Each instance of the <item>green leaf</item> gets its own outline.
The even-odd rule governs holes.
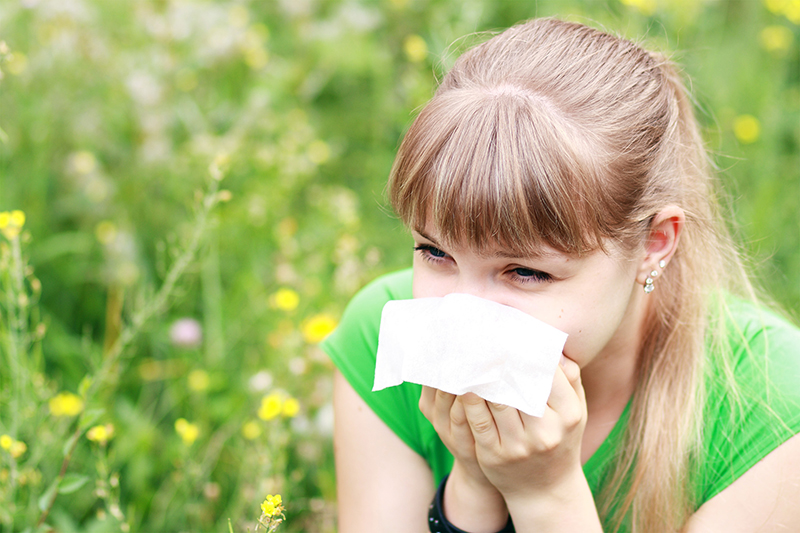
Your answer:
[[[70,494],[76,491],[89,481],[88,476],[76,474],[66,474],[59,485],[58,492],[60,494]]]
[[[38,506],[41,511],[45,511],[49,506],[51,501],[55,495],[58,488],[58,478],[51,483],[51,484],[38,500]]]
[[[94,408],[86,410],[82,415],[80,422],[80,426],[85,429],[94,424],[99,418],[105,414],[105,408]]]
[[[80,433],[74,433],[64,444],[62,450],[62,454],[65,458],[68,456],[73,446],[76,441],[81,435]]]
[[[78,387],[78,394],[84,399],[86,398],[86,394],[93,381],[92,376],[86,375],[81,381]]]

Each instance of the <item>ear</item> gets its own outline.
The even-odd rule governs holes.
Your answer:
[[[685,212],[677,206],[667,206],[654,216],[650,226],[650,230],[645,247],[645,254],[637,274],[637,282],[645,286],[647,278],[655,280],[658,275],[662,274],[677,249],[681,232],[685,223]],[[651,276],[654,271],[656,276]]]

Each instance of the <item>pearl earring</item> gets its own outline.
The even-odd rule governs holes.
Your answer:
[[[647,294],[651,293],[655,288],[654,284],[654,280],[659,274],[658,270],[653,269],[650,274],[646,279],[643,288],[644,292]],[[663,269],[666,265],[666,261],[663,259],[659,261],[658,266]]]

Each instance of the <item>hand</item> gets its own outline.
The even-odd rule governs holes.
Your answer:
[[[445,513],[449,521],[461,529],[478,533],[482,531],[494,532],[502,528],[507,521],[508,513],[505,503],[500,493],[488,480],[478,464],[474,442],[461,399],[451,394],[428,387],[423,387],[419,403],[420,409],[426,418],[432,423],[440,438],[456,460],[445,488],[444,501]]]
[[[464,473],[477,485],[491,486],[478,464],[475,449],[475,444],[462,401],[456,396],[434,388],[423,386],[419,404],[420,409],[423,414],[431,423],[444,444],[458,462]]]
[[[507,406],[487,402],[472,393],[462,396],[461,401],[475,444],[476,458],[488,481],[500,491],[511,509],[513,500],[552,496],[561,493],[559,489],[574,483],[581,477],[585,485],[580,459],[581,443],[587,417],[586,402],[578,364],[564,357],[556,372],[550,396],[543,418],[533,417]]]

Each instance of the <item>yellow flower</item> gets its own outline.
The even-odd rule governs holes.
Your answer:
[[[744,144],[751,144],[758,140],[761,130],[760,123],[756,117],[746,114],[738,116],[734,119],[733,128],[734,134],[739,141]]]
[[[415,34],[411,34],[406,37],[403,43],[403,49],[409,61],[416,63],[422,62],[427,57],[428,53],[427,45],[423,38]]]
[[[11,240],[18,236],[25,222],[26,218],[24,212],[17,210],[9,212],[0,212],[0,229],[7,239]]]
[[[765,0],[764,3],[769,11],[776,15],[784,15],[789,20],[795,24],[800,24],[800,0]]]
[[[790,0],[784,10],[784,14],[789,21],[796,25],[800,25],[800,0]]]
[[[299,296],[297,292],[288,288],[281,288],[270,297],[270,303],[272,307],[285,311],[291,311],[297,308],[299,304]]]
[[[271,393],[271,394],[264,396],[257,414],[259,418],[266,421],[270,420],[278,416],[282,410],[282,399],[280,394],[276,393]]]
[[[12,457],[17,458],[24,454],[27,450],[27,447],[25,443],[20,441],[14,441],[11,446],[9,451]]]
[[[282,408],[282,414],[284,417],[291,418],[295,417],[298,413],[300,409],[300,405],[297,399],[290,397],[284,401]]]
[[[254,440],[260,436],[262,431],[260,426],[258,422],[254,420],[250,420],[243,425],[242,430],[242,434],[246,440]]]
[[[114,426],[110,423],[105,425],[97,425],[88,430],[86,435],[88,440],[104,445],[114,436]]]
[[[19,210],[15,210],[10,213],[10,223],[17,226],[21,228],[24,224],[26,219],[24,212]]]
[[[282,500],[281,496],[278,494],[274,495],[268,495],[264,501],[261,505],[261,509],[263,514],[267,517],[272,517],[280,515],[283,511]]]
[[[766,50],[771,52],[778,51],[783,51],[789,49],[793,41],[793,35],[791,31],[784,26],[778,25],[764,27],[760,34],[760,40],[762,45]]]
[[[208,374],[205,370],[197,369],[190,372],[188,376],[188,385],[190,389],[196,392],[202,392],[208,389],[210,384],[210,379]]]
[[[764,0],[765,5],[769,11],[775,14],[782,14],[788,2],[787,0]]]
[[[190,423],[185,418],[180,418],[175,423],[175,427],[176,431],[187,446],[191,446],[198,437],[199,435],[199,429],[197,425]]]
[[[260,408],[257,413],[258,417],[266,422],[279,416],[286,418],[292,418],[297,415],[300,409],[299,401],[296,398],[289,396],[282,392],[273,392],[263,397]]]
[[[302,328],[302,333],[307,343],[314,344],[319,343],[329,335],[335,328],[337,324],[335,320],[330,315],[324,314],[319,314],[312,317],[306,321]]]
[[[0,436],[0,447],[8,451],[13,456],[11,457],[17,458],[24,454],[27,450],[27,445],[23,442],[15,440],[5,433],[4,435]]]
[[[50,399],[48,403],[51,414],[55,416],[75,416],[82,412],[84,407],[84,404],[82,399],[76,395],[69,392],[63,392]]]

